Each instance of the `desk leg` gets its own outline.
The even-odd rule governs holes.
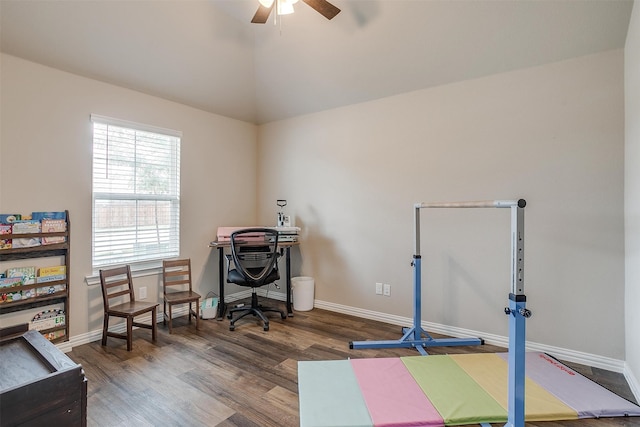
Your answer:
[[[291,246],[287,246],[285,250],[286,268],[286,301],[287,317],[293,317],[293,312],[291,306],[291,275],[290,254]]]
[[[217,320],[223,320],[226,312],[225,294],[225,290],[224,263],[224,248],[220,246],[218,247],[219,259],[219,293],[220,291],[218,310],[218,316]]]

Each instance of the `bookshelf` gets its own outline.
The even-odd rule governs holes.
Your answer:
[[[69,325],[70,321],[69,308],[70,247],[70,226],[69,213],[65,210],[66,226],[66,231],[22,234],[2,234],[1,239],[19,239],[65,237],[65,242],[28,247],[0,249],[0,270],[4,271],[12,266],[15,261],[33,259],[35,267],[39,259],[54,257],[62,258],[63,262],[57,264],[65,266],[65,277],[40,283],[37,277],[35,283],[4,288],[0,288],[0,294],[7,292],[20,292],[24,294],[31,293],[36,295],[11,301],[0,302],[0,316],[18,311],[31,310],[37,315],[36,309],[55,305],[63,309],[65,317],[64,325],[59,325],[40,330],[42,335],[57,334],[64,330],[64,335],[50,340],[55,343],[69,340]],[[51,292],[43,294],[39,294],[38,290],[46,288]]]

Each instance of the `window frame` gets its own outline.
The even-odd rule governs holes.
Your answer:
[[[157,272],[161,266],[162,259],[179,256],[180,250],[180,217],[181,213],[180,204],[180,163],[182,132],[99,115],[91,114],[92,130],[92,208],[91,253],[92,275],[86,277],[87,283],[94,282],[99,270],[119,265],[127,264],[131,265],[133,271],[146,272],[150,274]],[[95,150],[96,144],[96,125],[106,126],[106,132],[112,126],[126,129],[134,132],[135,136],[132,142],[135,147],[143,145],[139,140],[137,132],[155,134],[160,136],[158,140],[167,137],[171,138],[170,154],[171,172],[168,179],[169,183],[166,187],[170,187],[168,192],[159,194],[145,193],[134,188],[126,191],[96,191],[96,183],[95,170],[97,159]],[[139,243],[138,235],[141,230],[141,226],[137,224],[137,220],[140,206],[139,202],[169,202],[169,226],[164,227],[168,238],[168,250],[163,253],[159,246],[157,254],[150,253],[146,255],[133,249],[133,254],[125,255],[117,261],[115,256],[110,262],[98,262],[96,255],[96,242],[97,238],[96,221],[97,204],[101,201],[134,202],[135,229],[130,232],[135,235],[134,246]],[[145,165],[134,160],[130,165],[133,169],[131,177],[135,181],[140,167]],[[102,161],[106,162],[110,156],[107,152]],[[155,211],[155,219],[159,213]],[[161,246],[160,242],[156,243]]]

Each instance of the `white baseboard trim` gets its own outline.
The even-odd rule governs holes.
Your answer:
[[[620,360],[558,347],[527,341],[526,350],[544,352],[562,360],[599,368],[619,373],[624,373],[625,362]],[[402,317],[338,304],[315,300],[314,307],[336,312],[398,325],[404,327],[413,326],[413,318]],[[508,348],[509,342],[508,337],[491,334],[485,332],[449,326],[430,322],[422,321],[421,326],[427,331],[434,333],[442,334],[457,338],[470,337],[478,337],[483,339],[486,343]]]
[[[57,348],[65,353],[71,351],[73,347],[101,340],[102,338],[102,329],[101,329],[82,334],[71,337],[69,341],[61,343],[56,345]],[[172,310],[172,315],[174,319],[178,317],[186,316],[188,312],[188,307],[186,304]],[[110,332],[122,333],[126,333],[126,323],[123,321],[108,327]],[[139,317],[136,317],[136,322],[145,323],[151,323],[151,314]],[[164,320],[164,314],[161,312],[157,312],[156,323],[162,323]]]
[[[66,353],[72,350],[73,347],[101,340],[102,338],[102,329],[101,329],[70,337],[69,341],[57,344],[56,347],[60,350]],[[258,296],[265,297],[281,301],[286,301],[286,292],[279,292],[269,289],[258,289]],[[229,303],[251,297],[251,290],[249,289],[225,296],[225,301]],[[172,310],[172,314],[174,318],[188,315],[188,305],[182,305]],[[126,330],[126,324],[124,322],[110,326],[109,330],[118,333],[124,333]],[[136,318],[136,322],[151,323],[151,314],[145,316]],[[163,322],[164,318],[164,314],[159,310],[156,318],[158,323]]]
[[[627,382],[637,402],[640,402],[640,383],[633,373],[629,367],[627,363],[625,363],[624,375]]]
[[[640,402],[640,384],[624,361],[569,349],[527,341],[526,346],[527,351],[538,351],[547,353],[561,360],[577,363],[623,374],[629,385],[636,399]],[[412,318],[393,315],[323,301],[315,299],[313,307],[327,310],[405,327],[414,325]],[[508,337],[472,330],[423,321],[421,326],[427,331],[457,338],[470,337],[479,337],[489,344],[508,348],[509,341]],[[70,352],[73,347],[100,340],[102,336],[102,329],[71,337],[69,341],[55,345],[63,352]],[[286,293],[272,290],[259,289],[258,295],[281,301],[286,301]],[[251,290],[245,290],[225,296],[225,301],[229,303],[251,297]],[[184,305],[173,311],[175,317],[187,316],[188,307]],[[121,333],[125,331],[126,326],[123,322],[109,329]],[[150,315],[139,318],[139,321],[148,323],[152,320]],[[163,322],[164,315],[160,312],[157,317],[157,322]]]

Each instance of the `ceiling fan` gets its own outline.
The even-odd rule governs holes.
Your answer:
[[[265,23],[269,17],[275,5],[277,15],[281,15],[293,13],[293,4],[299,0],[259,0],[259,6],[251,22],[254,23]],[[302,0],[325,17],[330,20],[337,15],[341,10],[326,0]]]

